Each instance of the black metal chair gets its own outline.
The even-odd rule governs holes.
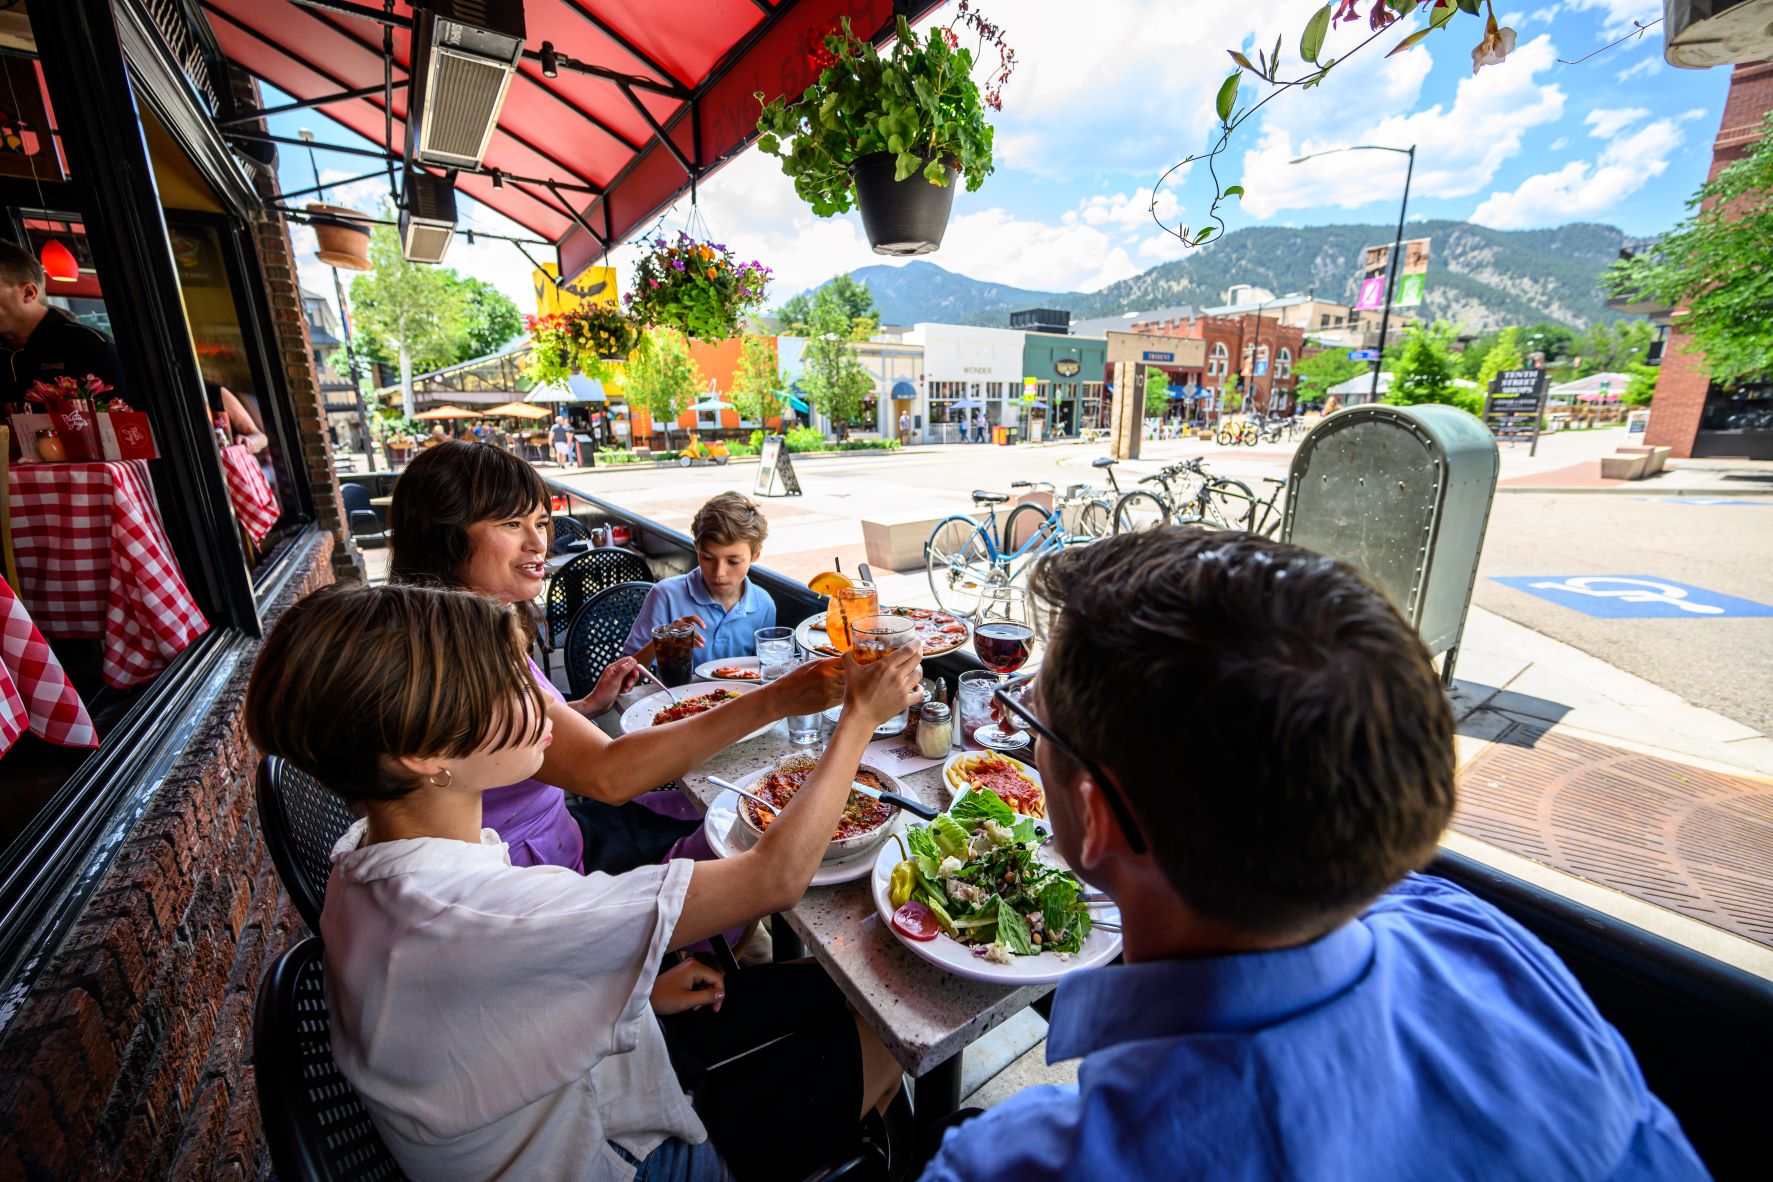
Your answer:
[[[405,1177],[371,1121],[370,1115],[333,1060],[330,1043],[330,1022],[325,999],[321,940],[309,936],[275,959],[260,985],[254,1019],[253,1054],[261,1120],[275,1175],[279,1178],[377,1182]]]
[[[322,941],[308,936],[274,960],[260,985],[254,1019],[253,1054],[262,1126],[276,1177],[287,1180],[382,1182],[406,1177],[374,1126],[369,1113],[334,1061],[330,1043],[330,1017],[326,1007]],[[859,1152],[821,1168],[804,1182],[885,1182],[888,1173],[880,1149],[865,1144]]]
[[[261,762],[256,787],[257,807],[263,836],[282,884],[311,931],[317,933],[334,846],[355,819],[343,800],[309,775],[280,757],[268,755]]]
[[[639,581],[620,583],[594,594],[574,615],[564,637],[565,663],[570,693],[576,698],[589,694],[606,668],[619,657],[641,607],[653,584]]]
[[[654,582],[652,572],[645,560],[630,551],[614,547],[592,549],[567,563],[550,580],[545,597],[545,628],[542,636],[545,663],[551,668],[551,653],[565,642],[568,628],[579,609],[598,592],[625,582]]]
[[[574,517],[556,513],[552,518],[554,538],[555,542],[589,540],[589,532],[585,526]]]
[[[361,543],[389,544],[391,536],[372,507],[370,490],[351,481],[340,484],[341,498],[346,511],[348,528],[352,538]]]

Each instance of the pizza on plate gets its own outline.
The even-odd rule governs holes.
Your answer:
[[[723,689],[682,700],[667,706],[655,714],[651,725],[658,725],[698,715],[737,698],[739,694],[735,691]]]
[[[963,755],[950,764],[945,772],[951,791],[957,796],[969,788],[993,791],[1018,814],[1039,819],[1046,816],[1044,796],[1039,785],[1026,774],[1026,766],[1019,761],[993,752]]]
[[[950,613],[941,610],[907,607],[887,607],[880,610],[884,614],[910,619],[914,622],[924,656],[937,656],[953,651],[967,643],[971,633],[965,622]],[[808,624],[813,650],[829,656],[840,655],[826,640],[827,632],[822,618]]]
[[[712,676],[717,679],[757,681],[761,680],[761,673],[758,669],[733,666],[723,666],[713,670]]]

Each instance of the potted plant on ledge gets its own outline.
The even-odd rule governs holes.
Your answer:
[[[674,244],[658,237],[636,267],[634,288],[627,297],[630,315],[638,322],[647,326],[674,328],[695,339],[714,341],[739,336],[744,317],[763,305],[771,269],[756,261],[740,263],[725,245],[700,241],[680,231]]]
[[[607,373],[607,364],[624,361],[635,348],[640,335],[633,317],[613,305],[585,302],[566,312],[525,318],[533,341],[527,372],[540,385],[562,385],[576,373],[599,379]]]
[[[859,206],[868,238],[876,253],[898,256],[926,254],[939,247],[949,218],[956,180],[964,176],[968,191],[976,191],[993,168],[993,130],[983,115],[986,104],[1000,110],[1000,89],[1014,63],[1014,53],[1003,43],[1001,31],[962,3],[959,17],[999,50],[1000,64],[987,81],[984,98],[971,76],[974,58],[949,28],[932,29],[921,42],[902,16],[897,21],[895,46],[885,55],[852,32],[847,18],[825,41],[826,52],[817,59],[830,64],[796,101],[779,98],[765,105],[759,120],[759,148],[780,158],[798,193],[820,217],[831,217]]]

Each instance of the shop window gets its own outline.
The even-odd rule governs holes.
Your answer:
[[[1277,378],[1286,378],[1291,375],[1292,367],[1292,355],[1290,349],[1282,346],[1278,354],[1275,367],[1275,374]]]
[[[1211,348],[1207,371],[1208,375],[1212,377],[1223,377],[1229,375],[1229,350],[1223,341],[1215,341]]]

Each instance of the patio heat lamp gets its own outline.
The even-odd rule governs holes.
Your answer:
[[[79,268],[77,260],[70,248],[60,240],[52,238],[45,243],[40,253],[40,261],[48,278],[55,281],[71,283],[79,280]]]

